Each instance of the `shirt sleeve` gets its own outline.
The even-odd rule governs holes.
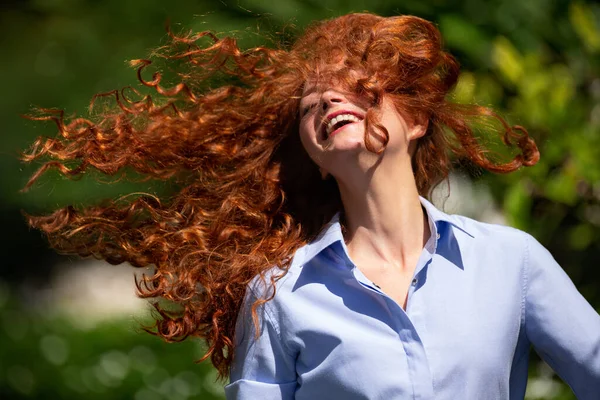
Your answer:
[[[525,280],[526,284],[525,295],[525,326],[527,336],[538,353],[573,390],[579,400],[597,400],[600,392],[600,316],[578,291],[568,276],[544,247],[531,236],[527,235],[528,250],[525,262]]]
[[[251,312],[251,306],[257,298],[248,286],[247,294],[237,320],[235,336],[234,358],[230,371],[230,383],[224,387],[227,400],[276,400],[294,399],[297,383],[295,367],[295,358],[286,347],[282,340],[280,331],[272,312],[268,307],[268,302],[257,308],[259,320],[260,334],[257,339]]]

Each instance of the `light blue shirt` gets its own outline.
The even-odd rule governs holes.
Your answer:
[[[276,283],[276,296],[258,309],[261,332],[257,339],[248,306],[258,297],[264,297],[266,293],[258,279],[251,284],[238,318],[235,357],[231,369],[231,383],[225,387],[226,398],[249,400],[287,399],[314,400],[395,399],[476,400],[523,399],[527,382],[529,350],[532,344],[546,362],[570,385],[579,399],[600,400],[600,316],[581,295],[550,253],[531,236],[514,228],[477,222],[465,217],[443,213],[421,198],[428,215],[432,234],[419,259],[409,291],[406,311],[362,274],[348,256],[337,214],[315,240],[297,251],[287,274]]]

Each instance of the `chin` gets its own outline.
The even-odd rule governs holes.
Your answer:
[[[347,151],[366,150],[364,143],[364,141],[352,140],[347,140],[340,143],[328,143],[323,147],[328,151]]]
[[[361,132],[340,132],[332,137],[325,143],[324,148],[330,151],[359,150],[363,149],[366,150],[364,139],[364,134]]]

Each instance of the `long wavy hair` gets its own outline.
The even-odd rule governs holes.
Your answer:
[[[139,297],[166,299],[171,306],[156,301],[157,323],[147,330],[171,342],[192,336],[206,340],[207,350],[203,360],[209,357],[222,378],[227,376],[233,353],[235,321],[248,284],[258,276],[274,289],[276,280],[284,275],[296,250],[310,241],[342,206],[335,179],[322,180],[319,172],[302,147],[298,136],[299,100],[305,80],[333,74],[348,89],[368,99],[372,107],[367,113],[365,141],[368,151],[383,152],[388,132],[374,120],[374,112],[386,95],[405,113],[424,116],[429,120],[427,134],[418,140],[413,157],[414,174],[420,194],[427,197],[434,186],[448,176],[453,158],[466,159],[486,170],[504,173],[537,163],[539,152],[524,128],[511,126],[486,107],[450,103],[447,94],[457,83],[460,68],[455,58],[443,50],[440,33],[431,22],[412,16],[382,17],[370,14],[352,14],[313,24],[289,49],[258,47],[243,51],[232,37],[219,38],[210,32],[171,35],[171,44],[158,49],[154,54],[178,65],[178,83],[167,88],[160,73],[144,78],[150,60],[133,60],[140,82],[157,93],[132,100],[124,90],[96,95],[114,97],[116,106],[102,111],[94,118],[64,119],[62,111],[47,108],[31,119],[54,121],[59,128],[56,138],[39,137],[23,156],[24,161],[46,160],[26,185],[27,190],[46,171],[52,168],[73,179],[92,169],[111,177],[129,170],[151,179],[175,181],[179,190],[163,199],[147,194],[133,194],[117,200],[106,200],[94,206],[61,208],[46,216],[26,216],[30,225],[44,232],[52,246],[61,252],[99,258],[114,264],[126,262],[136,267],[152,267],[152,273],[136,280]],[[515,142],[520,151],[511,160],[499,161],[478,141],[475,127],[483,120],[498,121],[500,138],[510,147]],[[256,324],[256,307],[274,297],[273,289],[270,297],[258,300],[252,307]],[[383,147],[372,143],[370,132],[379,133]],[[365,72],[355,79],[352,70]]]

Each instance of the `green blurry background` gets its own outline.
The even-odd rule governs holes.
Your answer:
[[[29,193],[18,193],[35,167],[22,165],[16,156],[38,135],[54,135],[55,127],[47,123],[35,123],[18,117],[35,106],[64,108],[69,115],[85,115],[92,94],[138,83],[126,60],[146,57],[151,49],[166,42],[164,24],[169,19],[174,30],[193,29],[236,35],[245,46],[292,37],[310,21],[365,10],[385,15],[414,14],[436,22],[445,37],[447,48],[458,57],[465,71],[453,97],[458,101],[494,106],[513,123],[526,126],[540,145],[542,157],[539,165],[502,177],[469,168],[452,177],[452,208],[480,219],[509,224],[530,232],[548,247],[595,309],[600,308],[600,6],[596,1],[534,0],[401,0],[276,0],[120,1],[64,0],[5,0],[0,7],[0,103],[2,137],[0,164],[0,201],[2,224],[0,287],[0,399],[205,399],[222,398],[222,387],[209,363],[194,364],[202,353],[202,343],[167,344],[141,331],[140,326],[149,321],[147,304],[133,298],[133,270],[123,266],[113,266],[56,256],[37,233],[26,228],[20,210],[36,213],[70,203],[81,204],[138,190],[161,191],[150,184],[101,184],[90,178],[73,183],[51,173]],[[572,399],[573,395],[534,354],[527,398]]]

